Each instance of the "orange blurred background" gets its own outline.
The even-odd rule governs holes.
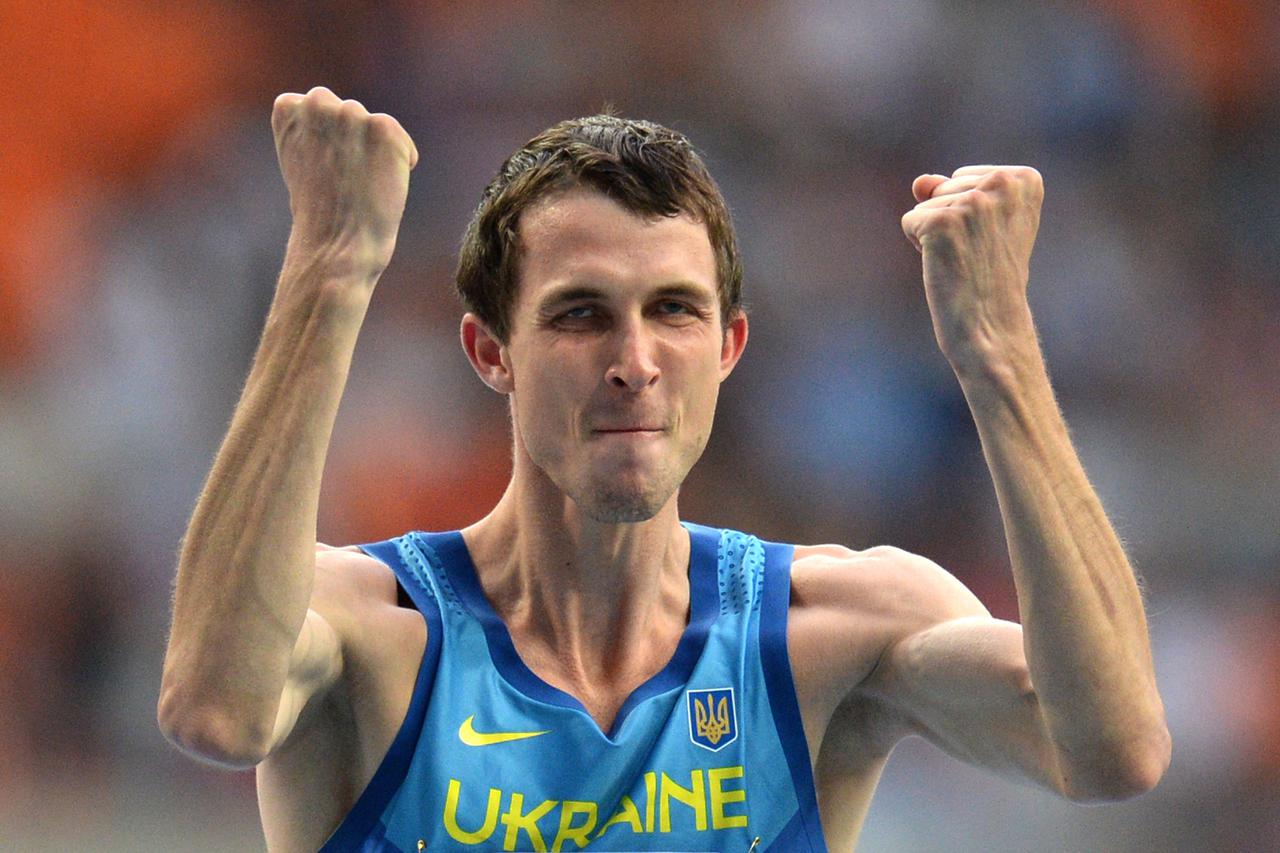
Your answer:
[[[287,199],[276,169],[268,119],[274,95],[322,84],[400,119],[421,149],[396,259],[382,280],[357,353],[325,476],[320,537],[334,544],[463,525],[484,513],[506,484],[509,439],[503,403],[474,380],[455,340],[460,310],[450,291],[456,247],[482,187],[508,153],[555,120],[613,106],[688,132],[724,188],[740,232],[753,322],[751,347],[723,394],[715,437],[681,497],[686,517],[792,541],[898,545],[934,558],[968,583],[998,616],[1017,617],[1000,518],[965,400],[933,340],[915,254],[898,229],[914,175],[975,162],[1029,162],[1043,172],[1048,193],[1029,294],[1056,388],[1082,459],[1145,582],[1157,662],[1175,741],[1174,765],[1158,790],[1132,803],[1084,810],[969,769],[916,741],[898,750],[874,803],[860,850],[1242,850],[1280,847],[1280,429],[1280,60],[1280,10],[1266,0],[1153,0],[947,3],[942,0],[602,4],[585,2],[112,2],[0,0],[0,684],[0,849],[261,850],[251,775],[218,772],[187,761],[165,744],[153,721],[177,545],[248,368],[289,230]]]

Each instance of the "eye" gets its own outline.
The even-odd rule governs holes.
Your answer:
[[[658,304],[659,312],[665,314],[690,314],[694,312],[689,306],[681,302],[673,300],[664,300]]]
[[[547,318],[545,322],[548,327],[570,332],[591,331],[599,328],[607,322],[608,315],[599,305],[584,303],[569,306]]]
[[[677,299],[664,299],[654,303],[653,314],[668,323],[688,324],[700,320],[706,321],[709,316],[705,308],[696,303]]]

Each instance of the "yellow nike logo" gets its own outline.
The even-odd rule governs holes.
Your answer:
[[[467,746],[483,746],[535,737],[549,733],[550,730],[527,732],[506,732],[484,733],[477,732],[473,727],[474,714],[461,723],[458,733],[459,738]]]

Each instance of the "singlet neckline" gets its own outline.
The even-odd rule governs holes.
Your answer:
[[[469,551],[460,530],[444,533],[420,533],[439,558],[448,580],[466,609],[482,627],[493,663],[507,682],[531,699],[581,712],[599,730],[598,724],[576,696],[549,684],[530,669],[519,656],[507,627],[485,596]],[[671,658],[661,670],[633,690],[620,708],[608,732],[600,733],[611,742],[617,738],[630,712],[646,700],[685,684],[702,653],[711,628],[720,612],[718,572],[719,530],[687,522],[681,522],[690,537],[689,571],[690,591],[690,618]]]

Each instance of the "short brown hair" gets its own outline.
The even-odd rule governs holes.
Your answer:
[[[464,236],[456,276],[457,289],[467,309],[477,315],[500,342],[506,342],[510,332],[510,316],[518,284],[519,218],[532,204],[554,193],[581,186],[596,189],[634,213],[647,217],[689,215],[706,226],[715,257],[723,327],[741,307],[742,267],[731,219],[722,195],[699,155],[685,136],[655,123],[604,114],[558,123],[532,139],[508,158],[486,188]]]

